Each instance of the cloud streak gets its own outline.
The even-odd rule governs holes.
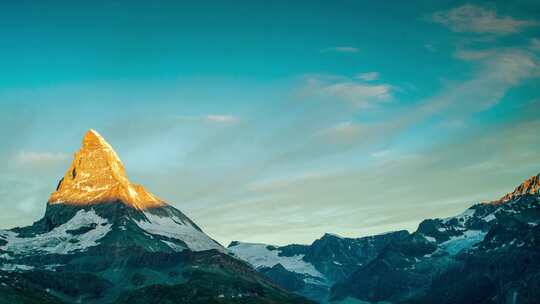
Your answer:
[[[31,166],[48,164],[52,163],[63,162],[69,159],[70,155],[63,153],[37,152],[20,151],[15,157],[16,163],[23,165],[31,165]]]
[[[210,114],[212,115],[208,115],[205,117],[206,121],[215,123],[226,124],[232,124],[238,122],[238,118],[234,116],[230,115],[220,115]]]
[[[506,35],[520,32],[528,28],[539,25],[536,21],[530,20],[523,20],[517,19],[507,16],[501,16],[497,15],[496,11],[470,4],[466,4],[450,10],[434,12],[431,16],[431,21],[445,26],[456,32],[484,34]]]
[[[358,53],[359,51],[359,49],[355,47],[349,46],[337,46],[328,48],[322,50],[323,53],[333,52],[338,53]]]
[[[369,72],[367,73],[362,73],[357,75],[357,78],[366,81],[373,81],[379,79],[380,75],[378,72]]]
[[[231,115],[217,114],[207,114],[209,115],[195,116],[177,116],[177,120],[184,122],[204,122],[212,124],[221,125],[230,125],[239,122],[239,118],[235,116]]]
[[[365,108],[370,107],[383,102],[386,102],[392,99],[392,94],[395,89],[391,84],[373,84],[362,80],[342,76],[330,75],[310,75],[305,78],[304,84],[301,90],[303,96],[309,98],[314,98],[320,100],[338,101],[347,102],[357,107]]]

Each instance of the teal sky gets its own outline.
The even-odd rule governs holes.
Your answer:
[[[402,229],[414,230],[421,219],[454,215],[474,203],[497,198],[540,170],[540,3],[536,1],[465,2],[457,1],[401,1],[378,3],[371,1],[218,1],[184,4],[174,1],[150,4],[142,1],[95,1],[84,5],[68,1],[19,1],[0,4],[0,198],[0,229],[29,224],[42,216],[48,197],[65,171],[87,128],[97,129],[114,147],[122,159],[132,182],[140,183],[192,217],[209,234],[225,245],[232,240],[274,243],[309,243],[327,231],[351,237]]]

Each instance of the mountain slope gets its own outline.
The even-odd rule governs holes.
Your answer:
[[[227,250],[203,232],[196,224],[180,211],[138,185],[130,184],[120,160],[112,148],[97,132],[90,130],[85,134],[81,149],[75,153],[73,162],[49,199],[44,217],[30,226],[0,231],[0,271],[4,272],[6,277],[27,282],[22,288],[1,290],[0,296],[14,294],[42,298],[43,302],[56,300],[66,302],[103,303],[120,302],[154,290],[175,289],[174,296],[166,303],[187,303],[183,299],[215,299],[225,303],[243,302],[236,295],[241,294],[252,301],[266,301],[270,303],[308,303],[303,299],[289,293],[271,282],[244,262],[230,256]],[[193,288],[205,287],[200,285],[200,278],[205,278],[207,286],[220,286],[200,293]]]
[[[409,233],[405,230],[378,235],[359,238],[346,238],[331,234],[327,234],[315,241],[310,245],[300,245],[274,246],[263,244],[257,244],[233,242],[228,246],[229,251],[248,262],[259,271],[284,288],[320,302],[326,302],[332,285],[345,279],[353,272],[377,257],[380,252],[390,243],[408,237]]]
[[[402,231],[362,238],[344,238],[328,234],[308,245],[297,245],[277,246],[232,242],[227,248],[237,256],[247,261],[273,281],[287,289],[323,303],[330,302],[354,302],[356,298],[363,303],[389,302],[394,303],[500,303],[506,301],[510,303],[533,303],[539,298],[540,258],[540,239],[539,174],[525,181],[512,192],[493,202],[476,204],[457,216],[441,219],[429,219],[422,221],[414,234]]]

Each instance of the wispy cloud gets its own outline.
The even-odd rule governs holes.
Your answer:
[[[446,116],[455,118],[455,115],[466,115],[487,109],[499,103],[506,94],[508,90],[519,85],[524,80],[540,76],[540,67],[538,58],[529,52],[525,52],[516,48],[514,49],[490,49],[490,56],[483,56],[482,53],[475,54],[474,51],[464,58],[471,60],[472,58],[483,59],[474,77],[468,80],[458,83],[449,85],[438,94],[434,96],[424,103],[420,108],[416,110],[414,115],[429,115],[444,112]]]
[[[232,124],[238,122],[238,118],[234,116],[230,115],[220,115],[210,114],[212,115],[208,115],[205,117],[206,121],[223,124]]]
[[[64,153],[37,152],[33,152],[21,151],[15,157],[16,163],[24,165],[40,165],[61,162],[69,159],[69,155]]]
[[[239,118],[235,116],[231,115],[217,114],[207,114],[209,115],[195,116],[190,116],[182,115],[177,117],[179,121],[188,122],[205,122],[213,124],[228,125],[236,123],[239,121]]]
[[[392,92],[394,87],[388,84],[372,84],[362,80],[340,76],[330,75],[312,75],[306,77],[302,92],[304,96],[317,98],[318,99],[348,102],[358,107],[368,107],[382,102],[389,101],[392,97]]]
[[[368,72],[366,73],[362,73],[357,75],[356,77],[359,79],[366,81],[372,81],[377,80],[380,76],[381,75],[377,72]]]
[[[349,121],[345,121],[347,122],[342,122],[335,125],[327,129],[322,131],[320,134],[326,136],[329,141],[335,142],[345,143],[349,143],[357,141],[359,137],[367,131],[366,127],[360,124]]]
[[[349,46],[337,46],[328,48],[322,50],[323,53],[329,52],[346,53],[358,53],[359,51],[359,49],[355,47]]]
[[[538,23],[532,20],[522,20],[513,18],[509,16],[501,16],[497,15],[496,11],[470,4],[466,4],[450,10],[444,11],[439,11],[432,14],[430,19],[434,22],[448,27],[455,32],[483,33],[488,34],[505,35],[520,32],[529,27],[536,26]]]

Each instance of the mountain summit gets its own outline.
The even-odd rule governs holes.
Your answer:
[[[126,175],[124,167],[118,156],[109,143],[95,130],[91,129],[84,136],[81,149],[74,154],[73,161],[58,185],[56,191],[52,193],[49,199],[49,204],[89,205],[98,203],[118,201],[140,210],[166,205],[160,198],[145,190],[143,186],[131,184]]]
[[[540,173],[531,177],[515,188],[513,192],[508,193],[498,200],[494,201],[495,204],[501,203],[505,203],[521,196],[526,195],[540,195]]]

